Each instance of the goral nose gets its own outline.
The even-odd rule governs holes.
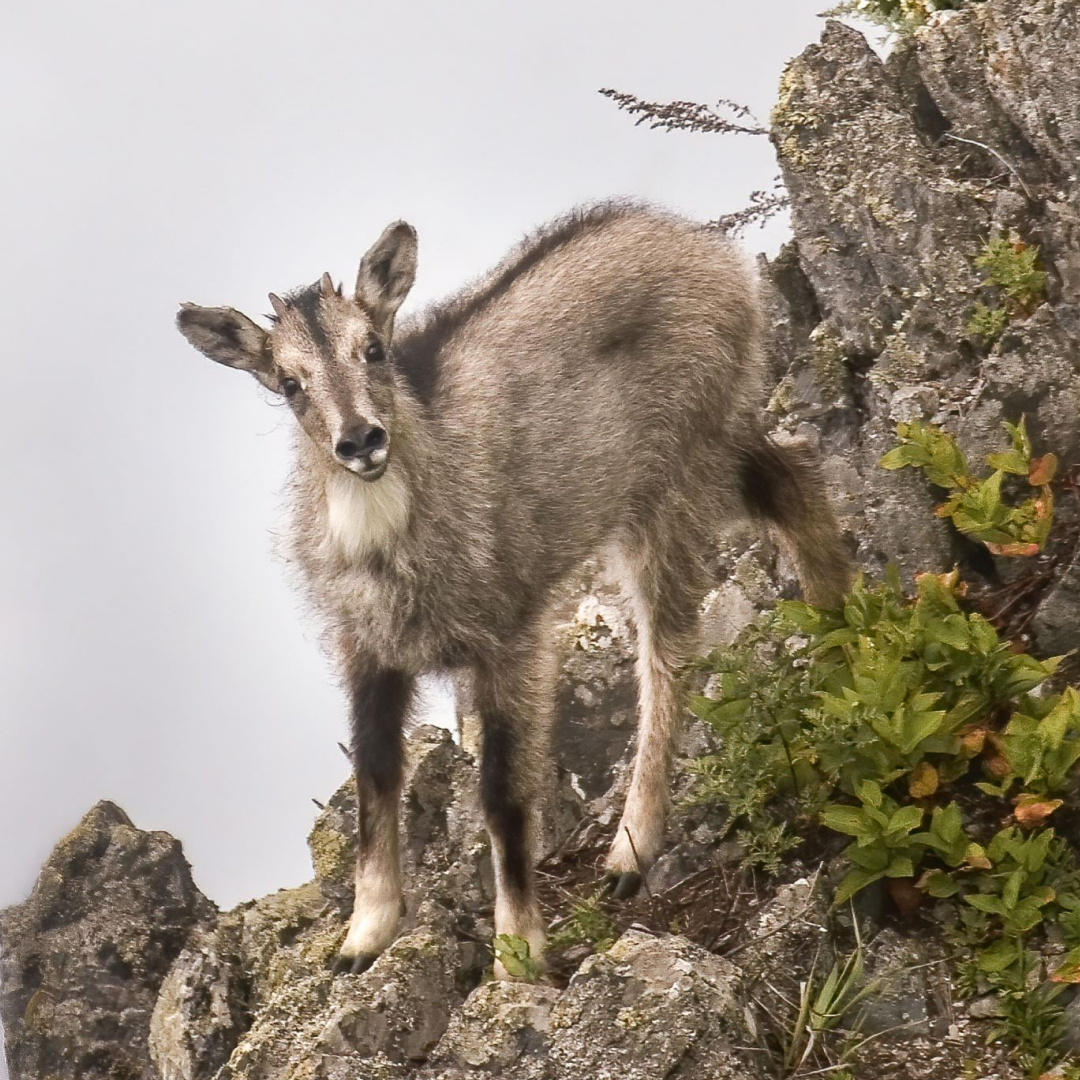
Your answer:
[[[335,454],[342,461],[369,460],[376,451],[383,450],[387,443],[387,434],[384,428],[364,422],[347,430],[335,446]]]

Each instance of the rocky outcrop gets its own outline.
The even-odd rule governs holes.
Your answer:
[[[1058,607],[1076,594],[1067,587],[1052,603],[1048,596],[1070,555],[1056,550],[1020,569],[968,542],[931,514],[942,493],[913,472],[885,473],[876,463],[891,446],[896,421],[927,418],[955,433],[974,464],[1002,445],[1002,421],[1025,413],[1037,446],[1070,464],[1080,460],[1080,126],[1080,74],[1071,59],[1078,41],[1075,0],[991,0],[939,15],[882,61],[859,33],[836,22],[784,72],[771,134],[791,197],[794,240],[767,269],[773,288],[774,362],[780,383],[771,406],[781,427],[821,444],[839,513],[862,566],[875,573],[891,560],[910,573],[961,564],[967,577],[992,583],[1026,572],[1046,575],[1047,616],[1033,622],[1049,651],[1080,645],[1080,624],[1065,629]],[[1025,317],[1014,318],[993,347],[968,330],[977,300],[994,300],[973,260],[989,238],[1008,234],[1039,248],[1048,277],[1046,301]],[[1075,528],[1069,528],[1063,544],[1075,544]]]
[[[13,1080],[48,1077],[52,1080],[100,1080],[143,1076],[147,1067],[149,1022],[163,981],[194,927],[213,919],[213,908],[197,890],[178,841],[164,833],[139,831],[118,806],[102,801],[59,843],[43,867],[30,898],[0,915],[0,1015],[5,1027],[8,1061]]]
[[[563,943],[541,983],[490,983],[493,890],[490,853],[477,802],[473,730],[463,716],[460,742],[431,727],[413,732],[401,811],[407,907],[398,941],[363,975],[332,974],[352,897],[355,789],[345,782],[322,810],[310,835],[313,881],[221,913],[199,894],[175,839],[138,830],[117,807],[102,802],[53,851],[28,901],[0,915],[0,1004],[12,1080],[332,1080],[411,1077],[434,1080],[511,1075],[527,1080],[772,1077],[802,1053],[792,1002],[860,948],[874,993],[862,1006],[863,1043],[851,1075],[897,1080],[961,1075],[977,1059],[982,1078],[1012,1075],[984,1046],[991,1020],[953,997],[937,942],[880,925],[871,890],[859,898],[867,926],[860,940],[848,914],[829,910],[827,875],[790,861],[779,884],[739,872],[736,853],[705,809],[681,805],[644,897],[616,911],[593,902],[598,864],[615,822],[634,713],[633,632],[626,608],[599,567],[560,604],[559,760],[553,762],[541,891]],[[773,137],[792,199],[794,241],[766,267],[772,316],[771,361],[778,386],[770,404],[778,428],[821,445],[836,505],[859,562],[874,573],[894,559],[907,574],[962,563],[966,577],[989,588],[1031,574],[1029,629],[1040,649],[1056,653],[1080,646],[1080,560],[1068,498],[1059,499],[1066,540],[1020,569],[963,540],[931,513],[939,495],[917,474],[879,469],[897,420],[923,416],[956,432],[973,459],[999,446],[1001,420],[1026,412],[1036,443],[1068,463],[1080,461],[1080,88],[1078,0],[987,0],[938,19],[882,62],[856,32],[835,23],[786,70],[773,120]],[[1010,231],[1039,246],[1049,278],[1045,303],[1012,321],[993,346],[968,331],[975,300],[988,296],[972,260],[987,237]],[[716,556],[719,584],[704,608],[707,641],[725,642],[790,584],[769,545],[741,541]]]

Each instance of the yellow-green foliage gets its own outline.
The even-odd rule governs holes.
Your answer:
[[[968,326],[968,333],[974,336],[982,337],[989,342],[994,342],[1001,336],[1009,322],[1008,312],[1003,308],[991,308],[982,301],[977,301],[975,308]]]
[[[920,576],[916,597],[906,597],[894,570],[882,586],[857,583],[840,611],[825,611],[800,602],[782,602],[728,649],[714,653],[700,665],[714,676],[717,696],[696,698],[694,710],[718,736],[718,751],[696,761],[701,800],[719,802],[755,831],[795,818],[803,835],[815,820],[828,830],[848,836],[848,870],[837,887],[837,904],[880,879],[903,879],[909,891],[956,904],[961,951],[970,957],[975,982],[1003,993],[1034,969],[1029,939],[1050,927],[1068,951],[1050,974],[1054,982],[1080,982],[1080,868],[1073,850],[1048,823],[1074,790],[1080,750],[1080,691],[1044,694],[1039,689],[1059,663],[1016,652],[985,619],[962,608],[963,586],[956,574]],[[1043,1071],[1062,1056],[1055,1048],[1030,1045],[1023,1053]],[[1047,988],[1043,1005],[1050,1010],[1055,997]]]
[[[997,340],[1012,319],[1029,315],[1046,299],[1047,274],[1040,265],[1040,247],[1026,244],[1016,236],[1001,236],[988,241],[975,260],[975,265],[984,273],[984,285],[996,292],[1001,305],[992,307],[981,301],[977,303],[968,328],[970,334],[981,337],[991,343]]]
[[[909,33],[925,23],[931,15],[938,11],[956,10],[979,0],[846,0],[823,14],[828,15],[856,16],[881,25],[894,32],[904,34]]]
[[[510,977],[533,983],[539,981],[542,971],[540,964],[531,954],[529,943],[518,935],[500,934],[494,938],[494,949],[496,957]]]
[[[548,938],[548,946],[553,949],[565,948],[580,944],[589,944],[598,951],[603,952],[610,948],[616,939],[618,932],[614,921],[602,906],[602,891],[597,891],[575,903],[570,915],[553,928]]]
[[[1046,272],[1040,268],[1040,248],[1025,243],[1016,238],[1003,236],[989,241],[975,261],[976,266],[984,271],[986,284],[1000,288],[1004,296],[1022,311],[1029,312],[1045,300],[1047,277]]]
[[[950,497],[936,511],[939,517],[948,517],[959,531],[983,543],[994,555],[1031,556],[1042,550],[1048,538],[1053,520],[1053,496],[1049,485],[1057,470],[1057,459],[1052,453],[1034,459],[1025,421],[1022,417],[1018,425],[1004,424],[1013,444],[1009,450],[986,457],[992,473],[982,479],[971,474],[965,456],[951,435],[932,425],[917,421],[898,424],[897,429],[901,444],[882,457],[880,464],[884,469],[895,470],[909,466],[922,469],[932,484],[950,491]],[[1024,478],[1038,493],[1014,506],[1002,499],[1002,485],[1007,475]]]
[[[783,602],[745,630],[735,644],[697,663],[711,678],[712,693],[694,700],[694,711],[716,735],[716,751],[694,761],[698,801],[722,805],[732,823],[762,837],[799,835],[847,837],[846,869],[835,891],[838,905],[875,882],[889,882],[899,904],[937,903],[960,963],[955,984],[962,994],[998,993],[1002,1017],[992,1037],[1008,1040],[1026,1074],[1034,1079],[1055,1068],[1064,1076],[1080,1076],[1080,1066],[1064,1050],[1062,988],[1080,982],[1080,861],[1075,848],[1051,824],[1060,808],[1075,801],[1080,750],[1080,690],[1073,686],[1050,694],[1045,685],[1062,658],[1040,660],[1015,648],[986,618],[965,608],[966,589],[957,572],[917,576],[917,595],[907,596],[893,567],[880,585],[858,580],[839,610],[823,610],[802,602]],[[906,426],[906,441],[884,464],[921,466],[933,482],[954,491],[948,513],[974,535],[988,527],[964,502],[973,491],[1000,493],[1001,478],[1012,472],[1044,488],[1053,472],[1053,456],[1033,462],[1023,422],[1009,427],[1013,448],[988,459],[998,479],[974,480],[953,440],[926,425]],[[994,517],[992,500],[977,503],[1001,529],[1013,519]],[[1058,954],[1052,962],[1043,957],[1049,940]]]

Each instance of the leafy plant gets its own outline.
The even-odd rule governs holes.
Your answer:
[[[1014,236],[1002,236],[989,240],[975,260],[976,266],[985,272],[986,284],[1000,289],[1004,297],[1017,313],[1029,314],[1046,299],[1047,273],[1040,267],[1040,248],[1036,245],[1029,245]]]
[[[791,833],[787,822],[780,822],[772,825],[764,825],[758,829],[740,829],[736,831],[735,838],[740,847],[742,864],[747,867],[757,867],[769,874],[779,873],[782,858],[788,852],[800,846],[802,840]]]
[[[982,479],[971,474],[966,458],[953,436],[935,426],[917,420],[897,425],[900,444],[882,457],[880,464],[884,469],[895,470],[910,466],[923,470],[930,482],[949,491],[949,497],[936,511],[938,517],[948,517],[959,531],[983,543],[994,555],[1031,556],[1042,550],[1049,536],[1053,520],[1053,496],[1050,486],[1057,469],[1057,459],[1052,453],[1035,458],[1023,416],[1018,424],[1004,424],[1013,445],[1006,451],[989,455],[986,460],[993,472]],[[1013,506],[1003,498],[1003,485],[1007,476],[1021,477],[1038,493]]]
[[[548,946],[553,949],[561,949],[580,944],[588,944],[601,953],[610,948],[617,936],[617,928],[613,919],[603,908],[601,903],[603,890],[599,890],[574,904],[571,914],[554,927],[548,938]]]
[[[856,923],[856,946],[843,963],[835,961],[820,987],[816,980],[816,959],[806,980],[802,983],[797,1012],[784,1049],[784,1076],[795,1076],[809,1058],[821,1036],[839,1027],[857,1004],[871,993],[876,984],[866,984],[864,952]]]
[[[715,736],[715,750],[691,763],[697,778],[695,800],[723,807],[746,849],[779,857],[795,836],[847,836],[846,870],[836,888],[835,903],[844,903],[869,884],[885,880],[902,911],[926,898],[951,914],[949,935],[959,959],[955,986],[967,995],[997,990],[1003,1015],[995,1035],[1008,1039],[1031,1078],[1055,1068],[1080,1076],[1061,1048],[1061,984],[1080,984],[1080,865],[1075,850],[1053,827],[1054,816],[1073,796],[1080,767],[1080,688],[1050,693],[1045,685],[1062,658],[1039,660],[1002,638],[989,620],[964,608],[966,589],[957,572],[917,576],[915,596],[906,595],[895,567],[880,585],[858,579],[838,611],[787,600],[746,628],[732,647],[715,651],[696,665],[709,676],[706,690],[691,706]],[[1006,426],[1012,446],[987,458],[991,476],[974,477],[953,437],[919,421],[898,426],[901,443],[881,460],[884,468],[916,467],[951,494],[937,512],[997,554],[1031,555],[1046,543],[1052,517],[1051,481],[1058,465],[1053,454],[1035,458],[1023,420]],[[798,1038],[787,1044],[788,1067],[802,1061],[833,1009],[822,1003],[851,984],[849,968],[840,967],[816,990],[807,982],[799,1007]],[[1038,492],[1016,506],[1002,500],[1003,483],[1017,476]],[[1049,938],[1064,955],[1046,969],[1036,945]]]
[[[931,15],[938,11],[956,10],[966,5],[970,0],[846,0],[822,14],[829,16],[855,16],[885,27],[889,31],[900,34],[909,34],[926,22]]]
[[[1019,1064],[1030,1077],[1043,1077],[1055,1066],[1059,1068],[1054,1075],[1064,1078],[1078,1075],[1073,1069],[1060,1070],[1062,1059],[1061,1045],[1065,1029],[1065,1010],[1059,998],[1066,987],[1059,985],[1042,983],[1033,987],[1029,985],[1028,972],[1035,962],[1030,954],[1025,953],[1022,962],[997,981],[998,998],[1002,1006],[1003,1015],[990,1034],[990,1040],[1004,1040],[1016,1047]]]
[[[695,762],[699,800],[724,805],[733,827],[783,836],[790,821],[805,835],[817,820],[827,832],[848,836],[847,868],[834,897],[841,904],[873,882],[887,878],[906,883],[907,892],[955,904],[971,971],[962,984],[971,992],[984,991],[986,979],[1004,995],[1031,963],[1026,940],[1050,925],[1069,951],[1051,974],[1054,982],[1080,982],[1080,871],[1073,852],[1049,824],[1073,787],[1080,754],[1080,693],[1074,688],[1046,695],[1043,685],[1059,663],[1016,652],[983,617],[962,609],[964,588],[956,573],[920,576],[915,597],[905,596],[895,569],[880,586],[858,581],[840,611],[825,611],[800,602],[783,602],[752,626],[731,649],[714,652],[699,665],[711,675],[711,695],[696,698],[692,706],[717,737],[717,750]],[[1061,1059],[1048,1049],[1056,997],[1047,989],[1038,1003],[1008,1003],[1009,1032],[1029,1063]],[[1030,1040],[1020,1040],[1025,1023],[1032,1024]]]
[[[861,804],[859,808],[838,804],[829,805],[822,811],[821,821],[827,828],[855,837],[845,853],[854,866],[837,889],[835,904],[843,903],[865,886],[883,877],[911,878],[925,849],[911,834],[923,823],[924,811],[917,805],[901,806],[883,794],[880,785],[873,781],[865,780],[858,785],[856,794]]]
[[[518,935],[500,934],[494,938],[494,949],[496,957],[510,977],[533,983],[539,981],[542,971],[540,964],[531,954],[529,943]]]
[[[981,337],[991,343],[997,340],[1012,319],[1029,315],[1046,299],[1047,274],[1040,265],[1040,247],[1026,244],[1016,236],[1002,236],[988,240],[974,264],[984,272],[984,285],[996,291],[1002,306],[989,307],[983,300],[977,303],[968,328],[970,334]]]
[[[987,342],[995,342],[1002,334],[1010,321],[1007,311],[1003,308],[991,308],[982,301],[978,301],[968,325],[968,333],[973,336],[983,337]]]

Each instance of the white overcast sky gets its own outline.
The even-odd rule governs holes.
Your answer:
[[[172,327],[178,301],[234,305],[256,316],[267,308],[266,293],[313,281],[324,269],[351,283],[359,256],[389,220],[405,217],[420,231],[420,270],[411,306],[430,300],[483,270],[526,230],[579,202],[615,194],[643,196],[703,219],[737,209],[777,171],[767,141],[660,133],[637,127],[596,91],[607,85],[659,100],[739,98],[767,119],[782,65],[820,32],[814,0],[455,2],[133,2],[6,3],[0,50],[0,272],[2,404],[0,427],[0,907],[26,896],[43,857],[96,799],[114,799],[142,826],[181,837],[201,889],[224,906],[310,877],[305,837],[315,811],[310,797],[326,799],[347,772],[335,742],[346,737],[345,706],[271,547],[289,455],[290,419],[249,379],[196,355]],[[773,251],[785,234],[781,223],[746,242]]]

